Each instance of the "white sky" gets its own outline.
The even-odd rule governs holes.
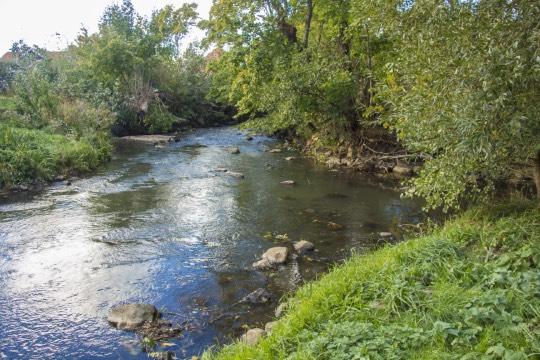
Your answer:
[[[0,0],[0,57],[9,50],[13,42],[23,39],[30,45],[36,44],[49,50],[60,50],[75,39],[81,27],[86,27],[90,33],[96,32],[99,20],[105,8],[112,3],[120,3],[122,0]],[[213,0],[131,0],[138,13],[145,16],[151,15],[152,10],[160,8],[168,4],[179,6],[184,3],[194,2],[198,4],[198,10],[200,18],[207,18]],[[197,29],[193,29],[184,42],[201,39],[204,33]]]

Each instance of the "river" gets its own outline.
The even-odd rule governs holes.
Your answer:
[[[107,311],[114,305],[127,302],[149,302],[163,310],[169,320],[189,325],[181,337],[167,342],[167,350],[174,351],[180,360],[199,354],[208,346],[225,343],[244,332],[245,326],[262,326],[271,319],[280,297],[356,252],[366,251],[382,244],[377,233],[395,229],[398,224],[419,222],[422,216],[418,202],[400,199],[398,193],[384,189],[358,173],[343,171],[330,171],[293,152],[271,153],[263,151],[278,145],[274,139],[256,135],[251,142],[235,128],[216,128],[189,132],[178,142],[159,148],[134,142],[120,142],[113,160],[91,176],[74,180],[72,185],[60,181],[39,192],[14,194],[0,200],[0,358],[90,358],[97,359],[146,358],[134,334],[114,329],[106,322]],[[315,244],[316,252],[303,256],[274,272],[255,271],[251,266],[267,248],[305,239]],[[274,295],[273,301],[266,305],[235,304],[247,294],[262,286]],[[221,167],[243,173],[246,178],[240,179],[214,170]],[[328,221],[343,225],[341,231],[329,229]],[[226,146],[239,146],[240,154],[226,152]],[[282,180],[295,180],[296,186],[280,185]],[[290,241],[275,239],[286,233]],[[210,323],[218,315],[223,316],[217,321]]]

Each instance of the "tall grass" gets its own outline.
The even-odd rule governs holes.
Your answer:
[[[530,359],[540,357],[540,211],[529,202],[488,209],[477,209],[468,212],[428,236],[410,240],[369,254],[355,257],[317,281],[303,286],[289,301],[289,311],[278,323],[271,334],[252,347],[240,342],[204,353],[203,359],[465,359]]]
[[[69,175],[88,171],[95,168],[102,162],[109,158],[111,149],[108,139],[103,135],[97,135],[92,138],[81,138],[77,140],[64,135],[52,134],[42,130],[15,127],[11,124],[1,123],[0,128],[0,188],[13,185],[53,179],[56,175]]]

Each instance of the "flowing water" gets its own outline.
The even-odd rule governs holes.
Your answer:
[[[0,200],[0,358],[105,358],[145,358],[135,334],[113,329],[106,321],[107,312],[115,303],[144,302],[155,304],[170,321],[188,326],[181,337],[167,342],[167,350],[174,351],[179,359],[190,358],[212,345],[225,343],[244,331],[243,326],[261,326],[270,320],[280,297],[350,255],[352,251],[362,252],[382,244],[376,233],[394,229],[398,223],[413,223],[421,220],[420,205],[414,202],[401,200],[397,193],[381,188],[355,173],[332,172],[305,159],[284,160],[288,156],[300,156],[291,152],[270,153],[263,150],[276,145],[274,140],[261,136],[249,141],[233,127],[190,132],[179,142],[160,148],[137,143],[120,142],[114,159],[92,176],[74,181],[72,185],[57,183],[40,192],[14,195]],[[289,246],[301,238],[315,243],[316,252],[291,261],[284,267],[274,272],[254,271],[251,266],[266,249],[278,245]],[[271,303],[263,305],[237,304],[245,295],[262,286],[275,295]],[[240,179],[215,171],[219,166],[243,173],[246,178]],[[242,152],[236,155],[226,152],[226,146],[238,146]],[[290,241],[271,238],[267,234],[287,234]],[[328,221],[345,226],[340,230],[330,230]],[[297,186],[283,186],[279,182],[290,179],[297,182]]]

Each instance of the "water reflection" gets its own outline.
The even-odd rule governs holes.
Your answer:
[[[151,302],[164,309],[178,322],[189,320],[193,330],[173,342],[178,355],[188,357],[218,341],[224,341],[241,333],[243,324],[259,325],[271,319],[272,310],[280,297],[348,255],[353,248],[363,251],[377,245],[375,232],[388,230],[400,222],[412,223],[421,220],[418,203],[401,200],[397,194],[371,185],[356,174],[330,172],[303,159],[283,161],[288,154],[270,154],[261,150],[273,145],[271,140],[260,136],[250,143],[233,129],[200,130],[185,137],[181,142],[162,149],[120,142],[118,155],[95,176],[75,181],[72,186],[59,183],[42,192],[3,199],[0,205],[0,357],[81,358],[107,358],[146,357],[133,342],[134,335],[111,330],[104,319],[109,307],[120,302],[137,301]],[[291,243],[265,237],[266,233],[287,234],[291,240],[307,239],[315,244],[318,251],[294,262],[270,276],[252,269],[251,264],[268,247]],[[254,306],[238,303],[247,293],[264,286],[275,295],[271,304]],[[220,166],[245,174],[242,180],[214,171]],[[242,154],[232,155],[224,150],[229,145],[239,146]],[[289,187],[278,184],[285,179],[295,180],[298,186]],[[329,221],[343,226],[339,229],[329,228]]]

